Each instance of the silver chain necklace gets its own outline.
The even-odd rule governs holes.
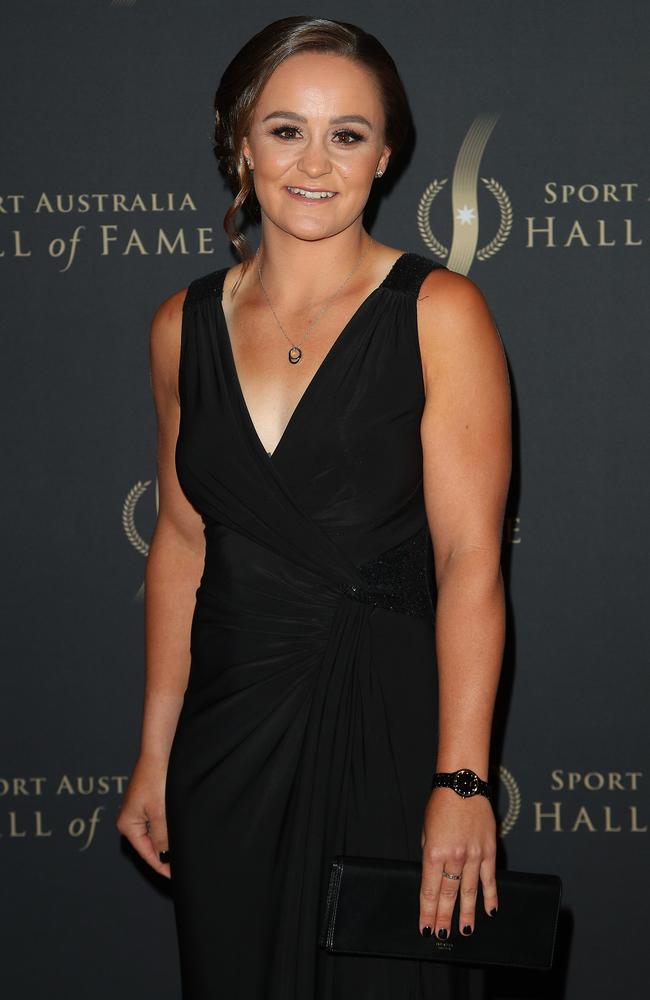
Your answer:
[[[374,240],[369,236],[369,242],[353,268],[321,309],[314,320],[310,322],[303,338],[303,342],[328,309],[339,292],[360,266]],[[288,352],[288,359],[291,364],[296,364],[301,360],[302,354],[301,348],[295,344],[285,331],[272,306],[262,280],[259,258],[259,246],[255,254],[259,279],[265,297],[277,323],[285,337],[292,346]]]

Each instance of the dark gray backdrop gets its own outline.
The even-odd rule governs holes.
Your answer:
[[[510,628],[492,746],[499,773],[500,862],[516,869],[559,872],[565,887],[556,970],[547,974],[489,974],[490,997],[605,998],[617,987],[630,999],[645,995],[645,916],[648,889],[645,719],[648,705],[646,547],[648,469],[646,459],[648,253],[648,10],[644,0],[585,2],[332,3],[311,10],[284,3],[220,4],[203,0],[40,2],[4,11],[0,265],[3,278],[2,392],[4,569],[0,803],[3,928],[2,988],[6,999],[179,997],[179,983],[172,909],[165,881],[143,869],[114,828],[117,805],[138,748],[143,679],[142,586],[144,559],[156,512],[154,415],[148,375],[148,327],[158,302],[195,277],[234,262],[220,224],[229,200],[211,154],[211,98],[225,64],[252,33],[282,15],[309,12],[359,23],[385,43],[399,66],[411,100],[419,136],[407,169],[371,214],[373,236],[389,245],[435,256],[433,238],[460,251],[468,229],[453,223],[452,183],[462,143],[476,123],[493,117],[477,171],[478,250],[498,237],[495,251],[463,268],[484,291],[503,337],[512,375],[515,456],[504,549]],[[429,184],[447,181],[430,206],[423,203]]]

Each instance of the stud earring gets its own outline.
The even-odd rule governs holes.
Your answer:
[[[252,162],[250,158],[246,157],[246,159],[245,157],[246,163],[249,169],[252,169]]]
[[[375,177],[379,178],[380,177],[383,175],[383,170],[377,170],[375,174]]]

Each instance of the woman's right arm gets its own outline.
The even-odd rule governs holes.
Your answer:
[[[116,826],[141,857],[161,874],[170,877],[170,864],[159,861],[159,852],[168,849],[164,796],[168,758],[189,675],[190,657],[190,631],[197,590],[204,566],[205,544],[202,519],[181,490],[175,470],[175,451],[180,415],[178,379],[182,309],[186,288],[164,300],[153,317],[150,334],[151,383],[157,420],[157,455],[158,513],[145,568],[145,687],[140,752],[121,804]]]

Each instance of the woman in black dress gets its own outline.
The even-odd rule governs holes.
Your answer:
[[[224,225],[242,261],[198,277],[157,309],[151,329],[152,382],[158,419],[159,512],[146,569],[147,679],[141,750],[116,824],[142,857],[172,882],[184,1000],[434,1000],[469,995],[463,972],[447,964],[327,954],[317,944],[331,859],[337,853],[423,860],[418,933],[446,936],[473,932],[479,883],[487,912],[498,907],[495,878],[496,822],[489,798],[432,786],[433,773],[468,768],[487,780],[492,716],[504,640],[504,598],[500,562],[501,536],[510,469],[510,406],[507,370],[501,342],[484,298],[472,281],[423,256],[377,243],[364,231],[362,217],[372,184],[386,172],[408,129],[408,104],[393,61],[378,41],[354,26],[312,17],[289,17],[270,25],[249,41],[223,74],[216,98],[216,153],[236,195]],[[259,215],[262,233],[254,256],[232,219],[243,203]],[[451,921],[460,885],[460,910]]]

